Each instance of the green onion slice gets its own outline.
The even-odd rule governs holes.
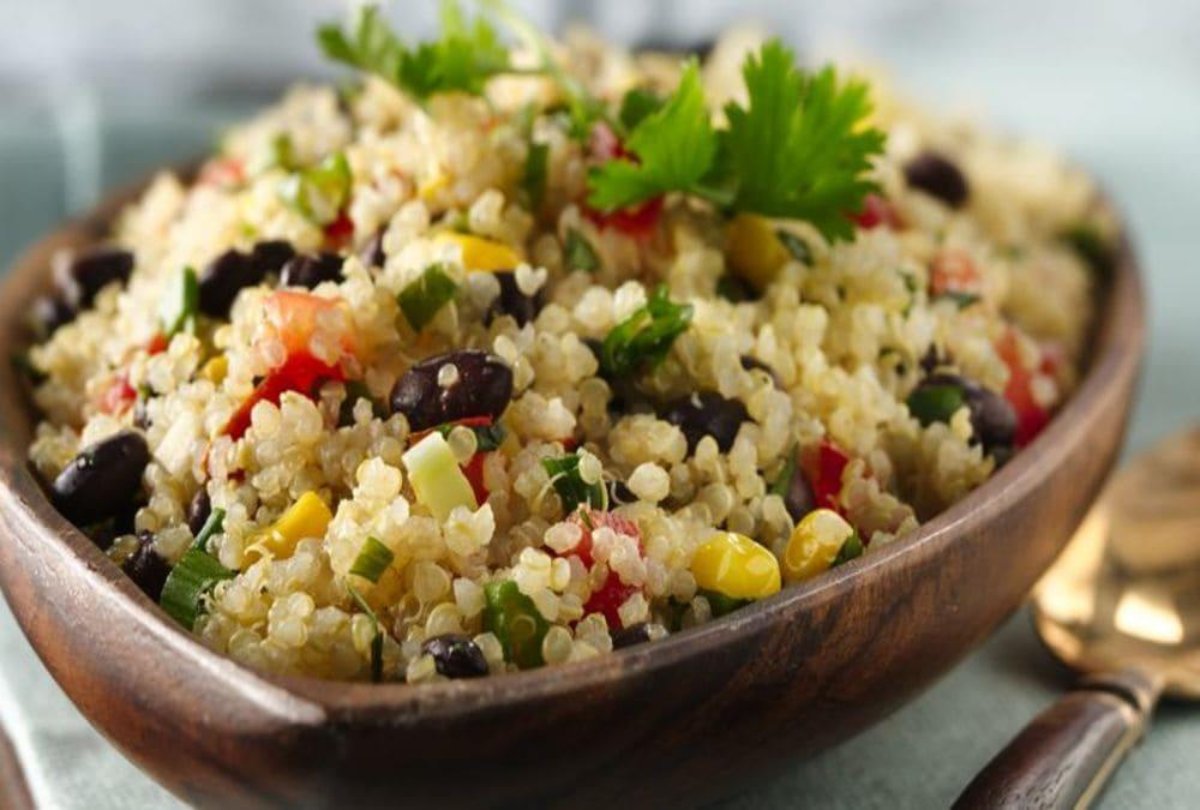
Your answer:
[[[199,309],[199,285],[197,273],[192,267],[184,267],[170,282],[160,306],[160,318],[164,334],[168,340],[176,334],[182,331],[194,332],[196,320]]]
[[[570,227],[567,232],[564,247],[564,260],[568,270],[582,270],[588,272],[594,272],[602,266],[599,257],[591,243],[576,229]]]
[[[233,578],[236,573],[226,568],[213,556],[200,548],[192,547],[183,556],[168,575],[160,599],[160,604],[166,613],[190,631],[194,628],[197,618],[205,611],[204,598],[218,582]]]
[[[666,285],[660,285],[651,296],[648,302],[611,330],[604,340],[601,353],[601,369],[607,376],[623,377],[643,369],[652,369],[664,360],[676,338],[688,329],[693,313],[691,304],[676,304],[669,299]]]
[[[207,553],[209,540],[223,529],[223,523],[226,513],[224,509],[220,508],[214,508],[196,536],[193,547]]]
[[[864,547],[860,537],[856,532],[849,537],[843,544],[832,564],[835,567],[841,565],[862,555]]]
[[[419,332],[431,322],[441,308],[455,297],[458,286],[447,274],[441,264],[434,264],[427,268],[420,277],[407,285],[397,296],[398,303],[406,319],[414,331]]]
[[[523,190],[527,196],[530,210],[536,213],[541,207],[547,185],[549,148],[548,144],[536,142],[530,142],[525,165],[522,186]]]
[[[965,394],[958,386],[946,384],[924,385],[914,390],[906,402],[911,414],[916,417],[924,428],[936,422],[948,423],[957,411],[965,405]]]
[[[602,510],[607,509],[608,503],[607,490],[602,482],[588,484],[581,478],[579,470],[580,458],[577,452],[556,458],[544,458],[541,463],[551,479],[551,483],[562,501],[564,512],[568,514],[573,513],[581,504]]]
[[[376,683],[381,682],[383,663],[382,657],[383,647],[383,633],[379,619],[366,600],[353,586],[347,585],[348,592],[363,613],[371,620],[374,631],[370,649],[371,657],[370,661],[372,681]]]
[[[549,628],[548,622],[543,618],[530,598],[521,592],[515,582],[508,580],[488,582],[484,587],[485,598],[484,629],[495,634],[503,647],[506,659],[514,663],[521,669],[528,669],[543,665],[542,642]]]
[[[378,583],[379,579],[394,559],[394,554],[390,549],[375,537],[368,537],[364,543],[350,569],[350,573],[364,578],[373,583]]]
[[[349,164],[344,154],[337,152],[327,157],[317,166],[292,173],[280,185],[279,194],[286,204],[311,221],[319,225],[325,225],[334,221],[349,199],[353,178]]]

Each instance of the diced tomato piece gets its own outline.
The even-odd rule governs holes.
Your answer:
[[[127,375],[121,374],[106,388],[101,396],[99,407],[102,412],[115,416],[123,413],[137,401],[137,391],[130,385]]]
[[[980,294],[982,290],[982,278],[979,271],[971,257],[966,251],[955,249],[948,249],[938,252],[931,265],[930,282],[930,292],[933,297],[948,294]]]
[[[335,248],[345,247],[350,241],[354,233],[354,225],[347,212],[344,208],[334,220],[324,227],[324,233],[329,246]]]
[[[805,453],[802,462],[803,471],[811,486],[817,507],[831,509],[840,513],[843,511],[839,499],[843,486],[843,474],[851,459],[849,455],[828,439],[821,441],[815,449]]]
[[[283,364],[271,372],[260,382],[251,395],[231,417],[223,432],[235,440],[240,439],[250,426],[252,409],[260,402],[269,402],[277,406],[284,392],[295,391],[309,397],[318,383],[327,380],[341,380],[345,378],[340,366],[328,364],[304,352],[290,355]]]
[[[215,186],[221,188],[235,187],[243,184],[246,179],[245,169],[241,160],[233,157],[219,157],[209,161],[201,168],[197,182],[202,185]]]
[[[633,521],[610,512],[587,508],[578,510],[570,519],[582,528],[582,536],[578,544],[568,552],[566,556],[574,555],[579,557],[586,567],[590,569],[594,563],[592,552],[592,534],[594,530],[604,527],[612,529],[615,533],[634,537],[640,550],[643,548],[640,530],[637,524]]]
[[[640,590],[638,586],[623,583],[615,572],[610,572],[601,588],[593,592],[584,606],[585,613],[598,613],[604,616],[611,631],[623,628],[619,613],[619,608],[627,599]]]
[[[863,211],[853,214],[849,217],[862,229],[868,230],[881,226],[896,230],[903,228],[903,221],[895,207],[884,197],[874,194],[868,194],[864,201]]]
[[[167,338],[163,333],[159,332],[154,335],[146,345],[146,351],[151,356],[159,354],[165,351],[169,347],[169,342]]]
[[[309,352],[309,344],[316,330],[318,319],[322,313],[335,310],[341,303],[337,300],[325,298],[308,293],[290,290],[278,290],[269,296],[264,305],[267,322],[283,342],[286,351],[289,355]],[[342,348],[348,353],[354,353],[355,347],[354,335],[348,333],[342,336]]]
[[[1032,393],[1033,374],[1022,363],[1016,334],[1010,330],[1004,336],[997,345],[998,352],[1008,367],[1010,374],[1004,395],[1013,408],[1017,418],[1017,424],[1014,441],[1018,448],[1026,446],[1035,439],[1048,423],[1050,419],[1050,413],[1037,402]]]

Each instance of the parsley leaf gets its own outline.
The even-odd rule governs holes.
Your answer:
[[[630,134],[625,147],[641,161],[613,160],[591,170],[588,177],[591,188],[588,203],[594,207],[608,211],[628,207],[670,191],[694,191],[711,168],[717,153],[718,142],[705,101],[697,65],[693,60],[686,68],[678,88],[661,108],[644,116]]]
[[[795,54],[776,39],[748,58],[743,68],[748,98],[747,108],[731,102],[725,109],[730,128],[722,136],[723,184],[732,191],[732,208],[772,217],[803,219],[815,225],[827,239],[852,238],[855,230],[847,214],[861,210],[864,198],[876,185],[865,177],[873,156],[883,151],[885,136],[879,130],[862,126],[871,111],[867,84],[855,80],[840,84],[831,66],[810,77],[795,67]]]
[[[457,92],[480,95],[489,79],[510,70],[509,54],[493,25],[483,15],[469,22],[457,1],[444,0],[441,17],[442,33],[439,39],[411,48],[400,41],[392,31],[377,6],[370,5],[363,7],[352,30],[348,31],[337,25],[325,25],[318,29],[318,42],[327,57],[381,77],[422,101],[438,93]]]
[[[666,285],[661,285],[651,296],[647,303],[614,327],[604,339],[601,350],[600,365],[605,375],[611,377],[623,377],[646,368],[653,368],[664,360],[675,339],[687,329],[692,319],[693,307],[689,304],[676,304],[669,299]]]

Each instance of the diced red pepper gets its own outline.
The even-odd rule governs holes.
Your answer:
[[[153,356],[165,352],[169,345],[168,337],[160,332],[154,335],[146,345],[146,350],[149,355]]]
[[[475,453],[462,469],[464,474],[471,486],[475,495],[477,503],[482,504],[486,502],[489,494],[488,490],[484,483],[483,469],[486,458],[492,451]]]
[[[245,183],[246,177],[244,165],[240,159],[232,157],[218,157],[209,161],[201,168],[197,182],[201,185],[215,186],[221,188],[237,187]]]
[[[640,530],[637,524],[633,521],[610,512],[587,508],[579,510],[571,516],[570,520],[581,527],[582,535],[578,544],[565,555],[567,556],[576,555],[589,570],[595,562],[592,553],[592,534],[595,529],[610,527],[615,533],[635,537],[640,551],[643,547]]]
[[[855,214],[851,214],[851,218],[859,228],[867,230],[882,226],[896,231],[903,227],[903,221],[895,207],[884,197],[874,194],[868,194],[864,201],[863,210]]]
[[[1004,336],[997,345],[997,350],[1010,371],[1009,379],[1004,394],[1016,414],[1017,424],[1014,440],[1015,445],[1019,448],[1027,445],[1035,439],[1050,421],[1050,413],[1037,402],[1032,393],[1033,374],[1022,363],[1016,334],[1010,330]]]
[[[951,294],[966,294],[977,295],[982,293],[982,278],[972,258],[966,251],[955,249],[947,249],[939,252],[932,261],[930,276],[930,292],[932,296]]]
[[[849,455],[831,441],[825,439],[820,442],[816,448],[806,453],[802,461],[803,471],[809,481],[817,507],[831,509],[840,513],[844,511],[839,501],[843,485],[843,474],[851,459]]]
[[[334,220],[324,227],[324,233],[329,246],[336,249],[344,248],[352,239],[354,232],[354,224],[344,208]]]
[[[223,432],[235,440],[240,439],[250,426],[252,409],[259,403],[265,401],[277,405],[285,391],[295,391],[310,397],[318,383],[327,380],[343,381],[344,375],[339,365],[331,365],[315,358],[310,354],[305,352],[290,355],[283,364],[271,372],[260,382],[251,395],[231,417]]]
[[[129,383],[127,375],[121,374],[106,388],[101,396],[99,407],[102,412],[115,416],[123,413],[135,403],[137,398],[137,392]]]
[[[620,606],[635,593],[639,591],[640,587],[623,583],[615,572],[610,572],[602,587],[593,592],[584,606],[585,613],[598,613],[604,616],[610,630],[616,630],[623,627],[619,612]]]

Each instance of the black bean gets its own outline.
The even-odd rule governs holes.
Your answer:
[[[641,623],[618,630],[611,633],[612,641],[614,649],[621,649],[648,642],[650,639],[649,626],[645,623]]]
[[[281,272],[281,283],[285,286],[293,286],[311,289],[326,281],[339,282],[343,280],[342,272],[343,258],[335,253],[322,252],[316,255],[298,255],[287,262]]]
[[[117,515],[135,499],[140,489],[142,476],[150,458],[149,448],[140,433],[123,431],[111,437],[88,447],[72,460],[52,484],[52,499],[60,512],[77,525],[86,526]]]
[[[101,290],[112,283],[124,283],[128,281],[134,266],[134,256],[130,251],[109,247],[103,247],[91,250],[75,257],[69,263],[56,267],[55,279],[63,299],[72,310],[78,311],[90,307]]]
[[[694,452],[699,441],[705,436],[713,436],[720,450],[726,453],[732,447],[740,425],[749,418],[744,404],[737,400],[730,400],[714,392],[699,392],[675,401],[669,405],[663,414],[665,420],[680,427],[688,442],[689,452]]]
[[[499,272],[494,275],[500,286],[500,292],[485,315],[485,324],[489,326],[494,318],[504,315],[512,316],[519,327],[531,322],[540,308],[539,296],[529,296],[522,292],[517,284],[514,272]]]
[[[382,268],[386,262],[387,257],[383,244],[385,230],[381,228],[364,244],[359,253],[360,259],[367,268]]]
[[[219,255],[203,268],[199,280],[199,305],[201,312],[215,318],[227,318],[238,294],[242,289],[260,284],[265,276],[257,270],[251,256],[231,248]]]
[[[197,536],[209,518],[212,510],[211,500],[207,488],[202,486],[193,497],[189,504],[187,519],[188,526],[192,533],[193,537]]]
[[[946,373],[936,373],[925,378],[918,387],[942,386],[956,388],[961,391],[964,404],[968,407],[973,431],[971,444],[981,444],[986,452],[994,454],[998,451],[1012,447],[1016,429],[1016,415],[1010,403],[1002,396],[961,375]]]
[[[931,151],[927,151],[920,154],[905,166],[905,175],[909,185],[941,200],[951,207],[958,208],[966,202],[969,196],[969,188],[966,178],[956,164],[941,154]]]
[[[157,603],[160,599],[165,582],[172,567],[154,548],[154,536],[147,531],[138,534],[138,546],[122,565],[122,569],[145,594]]]
[[[784,496],[784,505],[789,515],[794,522],[798,522],[808,514],[816,509],[816,499],[812,487],[801,469],[797,466],[793,471]]]
[[[489,673],[488,664],[481,650],[468,636],[456,634],[447,634],[427,639],[422,646],[422,651],[433,657],[438,674],[451,679],[483,677]]]
[[[251,259],[257,273],[261,274],[261,278],[279,274],[286,263],[297,254],[291,243],[284,240],[267,240],[256,243],[251,252]]]
[[[59,295],[52,296],[41,296],[34,301],[33,308],[34,323],[39,337],[45,339],[49,337],[59,328],[75,319],[77,312]]]
[[[512,370],[498,357],[479,350],[462,350],[432,357],[417,363],[397,381],[390,398],[393,411],[405,414],[412,430],[418,431],[467,418],[488,416],[495,418],[501,415],[511,400],[513,388]],[[440,369],[454,365],[458,374],[450,385],[442,386],[439,382]]]

